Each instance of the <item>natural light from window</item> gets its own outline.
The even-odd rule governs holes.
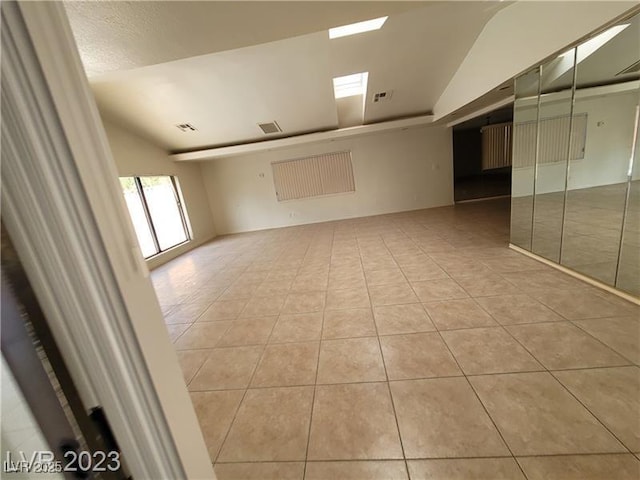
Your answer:
[[[388,18],[388,16],[378,18],[342,26],[329,29],[329,38],[332,39],[353,35],[361,33],[380,29],[384,24]]]
[[[578,47],[576,63],[579,63],[583,61],[628,27],[631,24],[620,24],[622,25],[617,25],[599,34],[585,42]],[[575,48],[573,48],[559,56],[562,58],[568,57],[573,61],[574,52]]]
[[[368,76],[368,72],[359,73],[333,78],[334,90],[335,99],[357,95],[366,95]]]
[[[146,176],[142,177],[121,177],[120,181],[126,202],[141,249],[143,256],[147,258],[187,241],[189,237],[186,219],[182,208],[182,204],[176,179],[169,176]]]

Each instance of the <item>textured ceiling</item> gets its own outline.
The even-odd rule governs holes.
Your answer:
[[[425,2],[381,1],[332,2],[212,1],[65,1],[65,8],[89,77],[102,73],[157,64],[194,56],[251,46],[320,31],[328,28],[386,15],[394,14],[424,6]]]
[[[337,128],[339,123],[332,88],[332,77],[364,71],[369,71],[369,84],[364,106],[364,123],[428,113],[488,20],[507,2],[444,2],[206,2],[98,2],[91,8],[85,4],[69,3],[67,8],[86,70],[103,73],[89,76],[102,113],[173,152],[222,145],[236,144],[266,139],[256,124],[276,120],[286,135]],[[328,38],[326,28],[381,15],[390,15],[381,30],[332,40]],[[392,100],[381,103],[372,102],[373,92],[393,89]],[[182,123],[192,123],[198,131],[185,133],[175,127]],[[167,17],[175,15],[174,23]]]

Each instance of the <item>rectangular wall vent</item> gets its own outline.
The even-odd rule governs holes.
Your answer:
[[[640,72],[640,60],[639,60],[618,73],[615,75],[617,76],[631,73],[635,73]]]
[[[355,191],[355,185],[350,151],[337,152],[299,159],[271,163],[277,200],[281,201],[305,198],[331,194],[351,192]]]
[[[260,123],[258,125],[262,130],[264,134],[272,134],[282,132],[282,131],[277,122],[273,121],[274,122]]]
[[[195,131],[197,130],[192,124],[188,123],[183,123],[185,124],[179,124],[175,126],[183,132]]]

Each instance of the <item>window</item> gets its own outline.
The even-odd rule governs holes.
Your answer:
[[[121,177],[120,181],[128,208],[144,258],[148,258],[189,240],[188,227],[183,209],[177,180],[171,176],[137,176],[133,177]]]
[[[280,201],[312,197],[339,193],[354,192],[355,186],[351,158],[351,151],[330,153],[306,158],[276,162],[272,163],[272,167],[277,200]]]

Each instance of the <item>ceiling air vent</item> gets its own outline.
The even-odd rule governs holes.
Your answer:
[[[272,121],[274,122],[264,123],[258,123],[258,125],[262,130],[264,134],[272,134],[282,132],[282,129],[281,129],[276,121]]]
[[[376,103],[390,100],[393,94],[393,90],[389,90],[387,91],[379,92],[374,94],[373,97],[373,102]]]
[[[616,76],[632,73],[635,73],[640,72],[640,59],[623,70],[616,74]]]
[[[183,123],[185,124],[180,124],[176,125],[177,128],[183,132],[197,131],[195,130],[197,130],[193,125],[188,123]]]

